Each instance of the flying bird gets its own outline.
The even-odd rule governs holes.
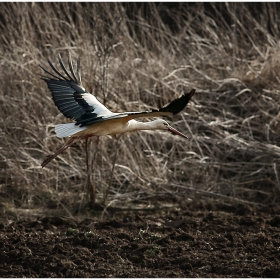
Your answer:
[[[74,71],[70,54],[69,53],[68,61],[70,72],[66,68],[62,60],[60,55],[58,56],[60,65],[63,71],[61,75],[48,58],[48,61],[53,73],[40,66],[48,76],[42,75],[42,79],[46,82],[48,87],[51,92],[54,103],[62,114],[66,117],[75,121],[75,123],[59,124],[55,125],[55,130],[57,137],[61,138],[66,137],[71,137],[57,152],[52,155],[48,156],[41,166],[44,167],[52,160],[69,147],[78,141],[95,136],[111,135],[140,130],[165,130],[182,137],[187,138],[184,134],[171,127],[165,120],[159,119],[148,122],[135,121],[136,118],[145,117],[170,117],[178,113],[185,108],[191,98],[196,93],[194,89],[169,103],[168,105],[156,110],[137,112],[133,112],[113,113],[96,99],[94,95],[86,91],[82,84],[80,66],[80,60],[77,61],[77,72]]]

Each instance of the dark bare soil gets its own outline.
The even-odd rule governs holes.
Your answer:
[[[105,220],[97,222],[88,218],[80,222],[73,219],[62,217],[46,217],[31,221],[21,221],[1,226],[0,233],[0,246],[1,250],[0,273],[1,277],[280,277],[280,215],[278,211],[271,209],[262,211],[241,206],[227,211],[220,209],[214,211],[206,210],[175,209],[162,211],[148,211],[120,213],[115,212],[110,213]]]

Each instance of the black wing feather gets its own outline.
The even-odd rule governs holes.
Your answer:
[[[144,116],[144,114],[147,114],[147,116],[161,116],[163,117],[175,115],[177,114],[184,109],[192,97],[194,95],[195,91],[193,88],[190,92],[186,93],[185,93],[180,97],[172,101],[167,105],[159,109],[155,109],[150,111],[138,112],[130,112],[126,114],[132,118],[135,118]]]
[[[78,82],[78,81],[74,71],[72,61],[70,51],[68,57],[68,62],[70,70],[76,82],[77,84]]]
[[[166,106],[159,109],[158,111],[161,112],[169,112],[173,113],[174,116],[184,109],[192,97],[194,95],[195,91],[193,88],[189,93],[186,93],[184,94],[180,97],[174,100]]]
[[[67,80],[54,66],[48,58],[48,62],[51,67],[53,70],[54,71],[55,71],[57,75],[61,77],[63,80]]]
[[[78,58],[77,63],[77,69],[78,81],[81,85],[82,84],[81,80],[81,76],[80,63],[80,58]]]
[[[55,78],[59,80],[60,78],[51,73],[40,65],[39,65],[41,68],[42,69],[48,74]],[[47,79],[48,79],[50,78],[43,75],[40,75],[43,77]]]
[[[73,77],[71,77],[66,68],[61,58],[60,53],[59,56],[58,55],[60,66],[61,66],[63,70],[70,80],[73,80]],[[75,82],[77,82],[76,80]]]
[[[70,54],[68,60],[69,66],[72,76],[70,74],[67,70],[59,54],[59,61],[60,65],[66,76],[63,76],[48,59],[49,64],[52,69],[57,75],[53,74],[41,66],[40,66],[50,77],[42,76],[46,83],[52,94],[53,99],[55,104],[63,115],[68,118],[72,119],[77,120],[81,118],[81,116],[85,115],[83,118],[89,117],[94,118],[98,115],[94,111],[95,108],[82,98],[85,93],[91,95],[82,87],[81,82],[80,63],[78,59],[77,72],[78,80],[74,72]]]

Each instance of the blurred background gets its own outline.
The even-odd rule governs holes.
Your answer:
[[[96,188],[96,205],[121,209],[155,209],[163,207],[177,207],[203,203],[220,204],[230,207],[236,204],[255,205],[269,207],[280,203],[279,119],[280,89],[279,85],[280,55],[280,3],[0,3],[0,61],[1,65],[0,110],[0,216],[2,221],[45,215],[59,215],[82,216],[92,215],[88,202],[88,184]],[[118,137],[99,137],[88,143],[90,172],[87,171],[84,141],[67,150],[43,169],[41,165],[46,156],[55,152],[65,141],[56,137],[53,129],[55,124],[70,122],[56,109],[46,84],[40,77],[42,73],[39,64],[48,69],[47,57],[57,66],[59,52],[66,63],[68,52],[72,55],[74,66],[79,56],[81,60],[82,79],[84,87],[114,112],[147,110],[163,106],[173,99],[194,88],[197,92],[184,111],[167,121],[190,138],[186,140],[163,132],[140,132],[124,134]]]

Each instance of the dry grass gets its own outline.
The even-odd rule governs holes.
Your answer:
[[[151,207],[165,204],[169,201],[183,203],[188,200],[199,199],[200,195],[230,203],[240,202],[264,204],[269,205],[279,203],[280,184],[279,111],[280,98],[279,81],[279,23],[279,3],[244,4],[240,3],[190,3],[180,3],[178,7],[167,7],[163,4],[73,3],[1,3],[0,15],[1,43],[1,100],[0,155],[1,209],[2,213],[15,209],[33,209],[38,212],[61,208],[69,214],[86,203],[86,183],[85,144],[81,143],[65,152],[43,170],[40,165],[44,158],[58,149],[64,143],[55,136],[52,128],[54,124],[68,121],[58,111],[44,82],[39,77],[39,64],[46,66],[46,56],[56,63],[58,52],[65,59],[70,51],[73,58],[81,57],[82,67],[82,79],[85,87],[92,92],[114,112],[140,110],[161,106],[191,88],[197,89],[197,93],[184,112],[170,120],[174,126],[190,137],[189,141],[161,132],[151,133],[146,132],[126,134],[118,138],[101,137],[90,142],[91,180],[96,185],[98,201],[112,206],[125,207]]]

